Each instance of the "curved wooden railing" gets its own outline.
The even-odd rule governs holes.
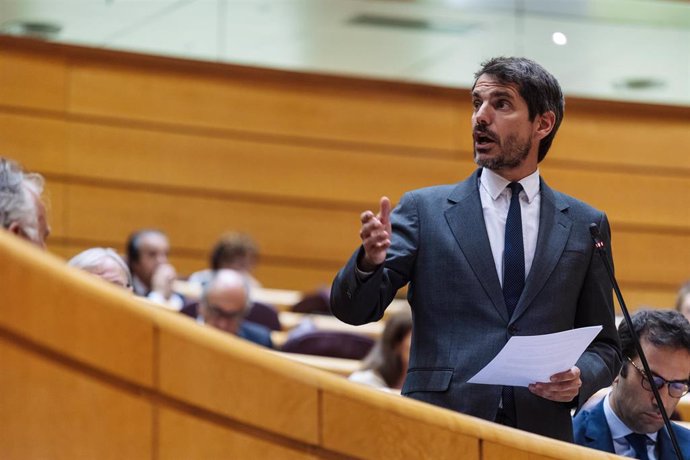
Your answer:
[[[149,459],[263,458],[268,459],[360,458],[365,459],[583,459],[615,458],[602,453],[518,431],[397,396],[381,393],[349,382],[339,377],[295,363],[223,333],[203,327],[176,313],[156,309],[93,276],[65,266],[64,262],[0,230],[0,419],[0,456],[4,459],[50,458]]]

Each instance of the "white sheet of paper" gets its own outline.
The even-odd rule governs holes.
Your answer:
[[[531,336],[513,336],[493,360],[468,381],[468,383],[504,385],[525,387],[532,383],[541,382],[548,382],[552,375],[570,369],[602,329],[602,326],[591,326],[551,334]]]

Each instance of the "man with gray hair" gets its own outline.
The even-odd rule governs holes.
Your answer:
[[[216,272],[204,289],[199,306],[197,321],[203,323],[266,347],[273,348],[269,329],[261,325],[246,321],[245,317],[251,307],[248,284],[246,278],[238,271],[227,269],[221,269]]]
[[[6,158],[0,157],[0,223],[2,227],[44,249],[46,245],[45,241],[50,233],[50,228],[47,224],[45,206],[41,198],[44,184],[43,178],[40,174],[24,172],[19,164]]]
[[[131,291],[132,289],[132,276],[126,263],[113,249],[109,248],[94,247],[86,250],[78,254],[68,261],[68,265],[78,268],[95,275],[108,282]]]

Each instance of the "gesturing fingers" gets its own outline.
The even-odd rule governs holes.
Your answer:
[[[391,232],[392,234],[390,219],[391,205],[390,200],[386,197],[382,197],[380,201],[380,207],[379,212],[376,216],[371,210],[364,211],[360,216],[360,220],[362,224],[360,231],[360,237],[365,251],[365,255],[361,262],[360,268],[370,270],[381,264],[385,259],[387,251],[391,244]]]
[[[377,217],[383,224],[387,226],[390,222],[391,203],[389,199],[385,196],[380,199],[380,209],[379,213]]]

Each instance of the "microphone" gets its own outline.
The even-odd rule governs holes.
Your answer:
[[[591,223],[589,227],[589,230],[594,242],[595,248],[601,250],[605,251],[605,247],[604,243],[601,238],[598,226],[596,223]]]
[[[630,330],[635,348],[639,356],[644,369],[645,375],[649,376],[653,375],[639,341],[634,329],[630,315],[608,259],[606,252],[606,247],[601,237],[597,223],[591,223],[589,229],[594,245],[595,250],[599,253],[606,269],[620,305],[626,322]],[[676,455],[679,460],[683,460],[682,454],[677,439],[673,430],[658,389],[655,385],[650,385],[664,422],[664,424],[672,442]]]

